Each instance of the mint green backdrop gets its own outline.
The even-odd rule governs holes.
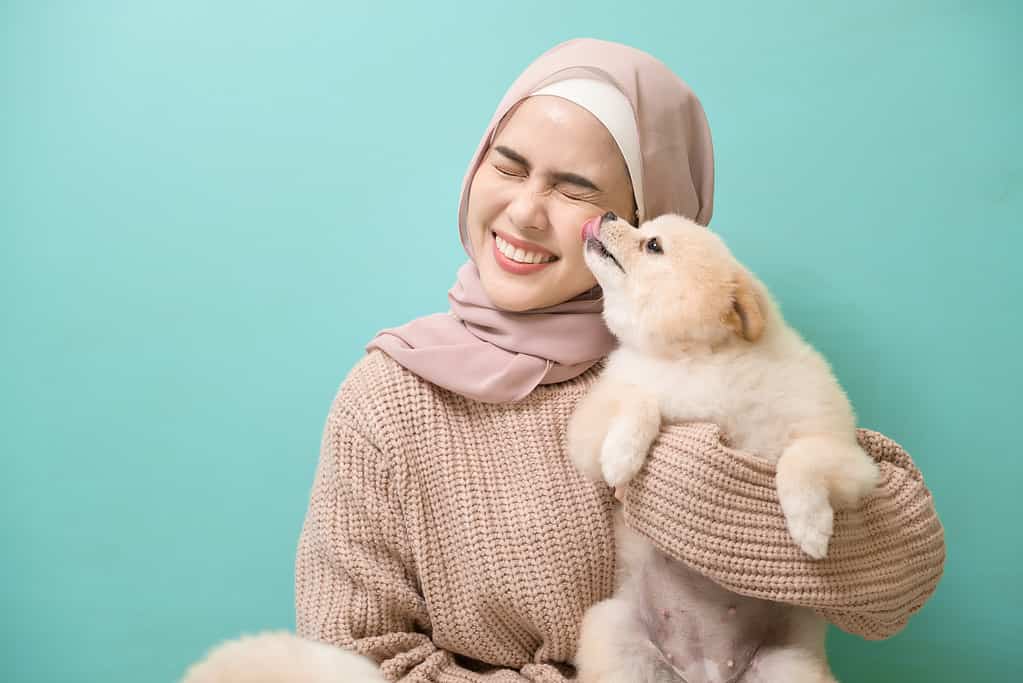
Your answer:
[[[213,3],[7,2],[0,11],[0,302],[2,306],[2,609],[0,679],[7,681],[173,681],[215,642],[265,628],[293,628],[293,560],[330,400],[373,332],[446,307],[446,293],[463,258],[454,219],[459,185],[472,151],[505,87],[539,53],[568,37],[591,36],[629,43],[660,57],[692,85],[706,107],[715,140],[718,173],[714,227],[777,294],[790,321],[831,360],[865,426],[882,431],[906,446],[923,470],[948,534],[947,572],[933,600],[892,640],[868,643],[833,629],[828,643],[835,670],[844,681],[992,681],[1019,669],[1021,535],[1018,522],[1020,389],[1021,278],[1021,18],[1016,3],[902,2],[623,2]]]

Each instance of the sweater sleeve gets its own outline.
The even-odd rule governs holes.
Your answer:
[[[416,682],[561,683],[566,680],[552,667],[530,664],[521,671],[495,668],[482,673],[460,666],[453,653],[439,648],[431,640],[431,622],[411,557],[388,459],[335,402],[327,421],[308,507],[298,545],[295,570],[296,624],[298,636],[351,650],[375,660],[387,681]]]
[[[856,509],[837,512],[827,557],[817,561],[804,554],[789,537],[775,489],[774,466],[760,458],[731,448],[719,427],[710,423],[667,425],[653,445],[644,466],[629,485],[624,497],[625,521],[663,551],[734,592],[748,596],[809,607],[844,631],[872,640],[888,638],[900,631],[934,592],[942,574],[945,557],[944,531],[922,476],[907,453],[897,443],[879,433],[858,428],[858,442],[879,464],[882,479],[877,489]]]

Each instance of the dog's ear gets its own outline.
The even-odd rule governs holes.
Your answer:
[[[737,272],[732,295],[732,307],[725,317],[724,323],[736,333],[748,341],[756,341],[764,331],[764,318],[766,311],[755,288],[751,277],[743,268]]]

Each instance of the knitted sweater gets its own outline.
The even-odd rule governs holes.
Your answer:
[[[538,387],[519,403],[479,403],[429,383],[374,349],[355,365],[339,388],[326,421],[320,457],[296,556],[296,619],[298,635],[360,652],[376,660],[389,681],[527,681],[555,683],[574,679],[573,661],[581,618],[590,605],[612,595],[615,568],[612,488],[583,478],[566,457],[565,428],[574,407],[604,367],[603,361],[571,381]],[[664,551],[736,593],[812,607],[843,629],[870,639],[895,634],[936,589],[945,556],[943,531],[921,476],[901,447],[880,434],[859,429],[860,442],[881,464],[882,484],[859,510],[837,513],[828,558],[816,561],[806,557],[788,537],[773,486],[773,467],[750,455],[730,449],[718,427],[707,423],[666,426],[625,496],[625,520]]]

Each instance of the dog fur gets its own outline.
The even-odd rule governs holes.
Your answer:
[[[664,215],[636,227],[611,215],[586,234],[585,259],[604,291],[604,319],[620,342],[591,391],[581,400],[568,425],[568,449],[575,466],[589,478],[622,488],[639,471],[663,423],[712,422],[720,425],[735,447],[767,459],[776,466],[776,491],[792,539],[809,557],[825,558],[835,510],[855,506],[875,488],[880,474],[875,463],[857,444],[853,409],[825,359],[785,323],[778,306],[760,280],[738,262],[717,234],[679,215]],[[771,616],[773,626],[748,669],[729,671],[711,662],[667,664],[640,623],[640,577],[667,559],[621,522],[619,509],[615,533],[622,572],[615,597],[593,606],[583,621],[577,665],[584,683],[634,683],[660,681],[765,681],[790,683],[833,681],[824,656],[825,622],[811,611],[788,606]],[[693,593],[703,595],[715,588],[701,585]],[[694,584],[699,578],[687,574],[682,580]]]
[[[181,683],[386,683],[386,679],[373,660],[351,651],[299,637],[285,631],[275,631],[246,636],[220,644],[211,650],[203,660],[190,666]]]

